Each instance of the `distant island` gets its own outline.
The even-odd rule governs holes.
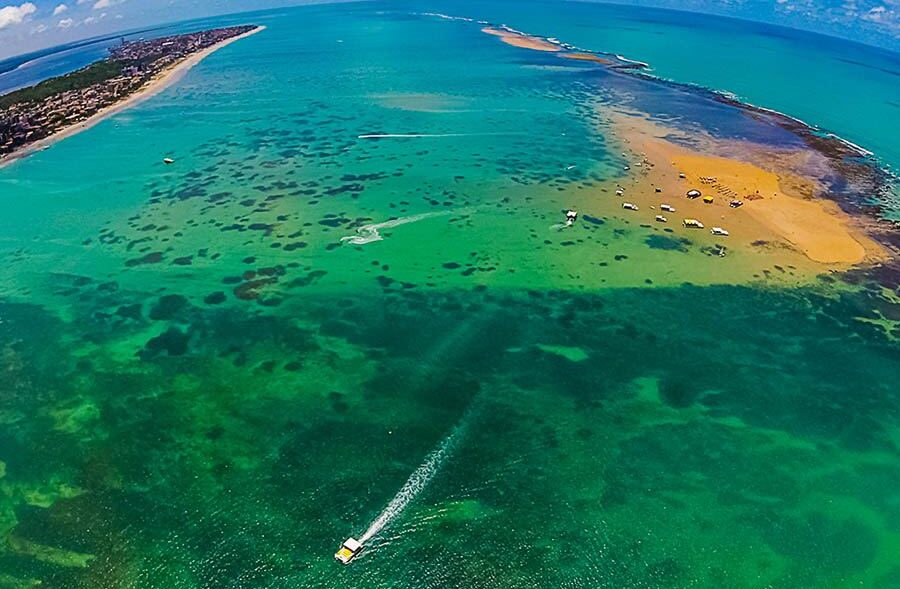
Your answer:
[[[47,145],[50,139],[57,139],[89,127],[103,118],[159,91],[207,55],[226,44],[263,29],[253,24],[209,30],[149,40],[125,42],[110,49],[109,57],[68,74],[46,80],[38,84],[0,96],[0,165]]]

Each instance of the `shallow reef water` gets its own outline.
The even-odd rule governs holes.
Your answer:
[[[339,299],[308,297],[287,317],[184,306],[167,318],[98,316],[92,298],[66,323],[29,304],[5,304],[2,310],[4,461],[10,544],[1,557],[7,574],[56,587],[279,586],[333,586],[352,581],[370,585],[527,586],[534,582],[591,586],[751,585],[761,579],[774,586],[842,586],[835,578],[873,583],[894,567],[896,392],[890,383],[898,362],[897,347],[854,316],[864,311],[857,297],[736,287],[686,287],[602,293],[455,291],[426,293],[398,290]],[[467,432],[430,486],[351,568],[335,567],[329,549],[345,536],[361,532],[431,449],[464,417]]]
[[[0,589],[479,588],[895,588],[900,582],[900,397],[900,334],[897,298],[877,271],[804,277],[788,266],[748,270],[739,251],[720,259],[711,235],[682,235],[592,208],[623,175],[623,157],[602,113],[608,108],[654,110],[673,124],[703,116],[720,132],[755,129],[757,139],[783,145],[797,139],[703,97],[502,44],[475,26],[362,3],[255,14],[268,29],[212,55],[166,92],[0,172],[4,209],[0,227]],[[428,455],[459,432],[428,485],[344,568],[331,556],[343,539],[362,534]],[[551,231],[574,201],[584,206],[577,227]],[[342,244],[375,226],[381,240]]]

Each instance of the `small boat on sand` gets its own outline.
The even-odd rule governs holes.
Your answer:
[[[740,200],[735,199],[730,201],[729,206],[732,208],[738,208],[742,206],[743,202]]]
[[[683,226],[686,228],[690,228],[701,229],[705,227],[699,220],[691,218],[687,218],[683,220]]]
[[[694,189],[687,191],[686,195],[688,198],[693,199],[697,198],[701,196],[701,192],[698,190]]]
[[[714,235],[719,236],[729,236],[729,232],[723,228],[719,227],[712,227],[710,232]]]
[[[636,211],[639,210],[638,206],[632,203],[625,202],[622,206],[623,208],[624,209]]]
[[[665,216],[661,215],[656,215],[655,220],[662,223],[666,223],[667,222],[667,218]]]

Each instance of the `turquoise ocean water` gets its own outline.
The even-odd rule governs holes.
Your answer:
[[[818,47],[805,35],[787,38],[720,20],[581,4],[367,3],[299,8],[214,21],[263,23],[267,30],[218,51],[154,98],[0,172],[0,588],[456,588],[685,588],[894,588],[900,584],[900,419],[897,387],[900,353],[896,294],[866,273],[806,280],[777,265],[760,274],[741,274],[742,255],[710,256],[711,236],[683,240],[620,215],[592,213],[628,159],[607,125],[609,111],[646,112],[675,126],[699,125],[718,137],[747,137],[782,149],[801,145],[798,137],[702,95],[500,43],[473,23],[422,15],[429,11],[481,19],[652,63],[659,76],[721,88],[843,134],[889,162],[891,155],[890,55],[877,69],[853,45]],[[867,90],[851,94],[868,114],[885,112],[880,125],[846,115],[829,100],[817,106],[772,80],[790,78],[788,66],[763,57],[770,48],[817,66],[841,54],[839,79]],[[762,44],[714,61],[693,45],[666,42],[683,34],[723,48],[740,33]],[[331,557],[341,541],[368,531],[366,550],[345,568]],[[568,234],[549,229],[576,203],[586,219]],[[759,83],[733,74],[741,60],[754,60]]]
[[[486,3],[452,3],[452,8],[466,15],[507,24],[525,31],[545,31],[541,33],[585,48],[616,53],[650,64],[654,75],[734,94],[753,104],[780,111],[832,132],[875,153],[895,169],[900,169],[900,148],[895,138],[900,134],[900,102],[897,98],[900,53],[830,37],[763,24],[692,13],[580,2],[569,3],[563,11],[553,2],[498,2]],[[447,4],[434,6],[450,11]]]

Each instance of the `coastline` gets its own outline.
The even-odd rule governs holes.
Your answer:
[[[898,179],[894,173],[884,167],[882,161],[870,151],[833,133],[781,112],[742,101],[731,94],[692,84],[686,84],[658,77],[641,70],[633,70],[626,73],[663,85],[690,90],[721,104],[735,108],[755,118],[764,120],[800,138],[809,151],[822,157],[833,171],[854,187],[850,191],[817,190],[813,198],[861,238],[856,241],[865,242],[866,256],[854,264],[844,264],[843,270],[850,270],[852,266],[865,266],[878,271],[883,277],[882,281],[895,285],[900,284],[900,236],[897,222],[889,220],[885,215],[885,206],[873,198],[890,192]],[[757,166],[765,161],[765,169],[777,168],[777,162],[763,155],[764,149],[743,154]]]
[[[506,28],[485,27],[480,30],[487,34],[498,37],[501,41],[511,46],[539,51],[550,52],[559,52],[564,49],[560,46],[552,43],[545,39],[538,37],[510,30]]]
[[[504,25],[480,22],[482,32],[496,36],[509,45],[539,51],[552,51],[557,57],[600,65],[611,72],[637,76],[650,82],[688,90],[781,128],[802,140],[809,153],[780,154],[788,158],[813,156],[822,159],[828,167],[853,186],[852,190],[831,190],[792,166],[791,162],[781,162],[765,157],[766,150],[754,145],[728,146],[741,153],[720,157],[714,148],[710,153],[688,150],[664,140],[652,130],[627,131],[622,138],[626,143],[643,144],[674,166],[678,158],[682,166],[693,164],[709,173],[717,168],[730,168],[732,183],[722,188],[731,191],[765,186],[774,189],[765,205],[736,215],[777,239],[776,245],[758,238],[747,240],[747,245],[758,251],[792,250],[803,255],[813,265],[833,271],[844,271],[863,266],[900,277],[896,259],[900,250],[900,237],[895,224],[885,218],[883,207],[874,196],[888,194],[897,179],[872,152],[833,133],[781,112],[742,101],[730,93],[659,77],[648,72],[649,64],[614,55],[586,50],[537,35],[521,32]]]
[[[798,267],[805,266],[815,274],[824,271],[845,271],[860,265],[870,266],[891,259],[889,248],[879,241],[861,217],[852,215],[840,207],[820,181],[799,171],[810,158],[822,156],[813,149],[773,153],[765,146],[742,141],[725,144],[708,136],[701,137],[704,149],[689,148],[669,140],[680,135],[678,131],[639,117],[615,117],[612,128],[624,147],[644,162],[635,184],[625,190],[625,197],[650,207],[661,200],[655,189],[661,188],[667,202],[676,206],[675,220],[684,217],[697,218],[707,226],[721,225],[730,231],[729,244],[749,253],[760,254],[791,263]],[[685,191],[698,188],[704,196],[713,196],[712,204],[684,198]],[[728,203],[733,199],[743,200],[744,205],[732,209]],[[688,235],[692,231],[676,228],[676,233]]]
[[[99,111],[90,117],[60,130],[60,131],[26,146],[0,159],[0,169],[1,169],[34,153],[48,148],[57,142],[89,129],[110,117],[142,103],[178,82],[188,71],[215,52],[237,41],[265,30],[265,26],[261,25],[250,31],[227,39],[191,55],[160,73],[137,91],[124,99]]]
[[[838,143],[840,151],[852,157],[866,158],[879,168],[879,173],[895,182],[900,182],[898,175],[885,169],[883,161],[872,151],[840,136],[836,133],[777,110],[747,102],[730,92],[692,83],[678,81],[653,74],[649,63],[629,58],[618,54],[582,48],[556,39],[520,31],[505,25],[492,23],[488,21],[438,13],[413,13],[423,17],[434,17],[448,20],[479,24],[483,32],[500,38],[506,44],[527,49],[556,52],[557,57],[605,65],[610,70],[622,70],[655,82],[679,88],[688,89],[708,95],[715,101],[774,119],[782,127],[800,134],[813,135],[817,141]],[[555,49],[546,49],[547,45]]]
[[[498,37],[505,43],[519,48],[554,52],[558,57],[585,62],[593,62],[604,65],[608,70],[615,71],[621,70],[653,82],[701,93],[718,102],[758,115],[768,117],[781,127],[802,137],[814,148],[831,152],[836,156],[862,158],[875,167],[882,180],[888,178],[897,181],[898,177],[884,168],[883,163],[876,154],[864,147],[842,137],[838,134],[785,113],[748,102],[729,92],[691,83],[681,82],[652,74],[650,64],[616,54],[586,49],[545,37],[515,30],[505,25],[497,25],[484,21],[477,21],[482,27],[482,32]],[[472,19],[451,16],[435,13],[423,13],[423,15],[467,22],[477,22]]]

